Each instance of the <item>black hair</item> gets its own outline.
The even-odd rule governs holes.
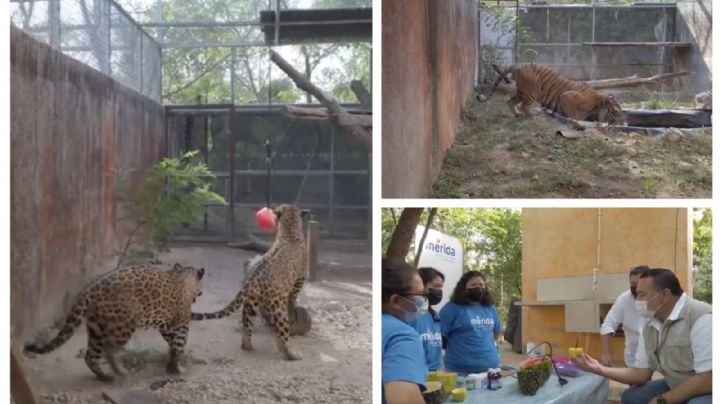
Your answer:
[[[383,257],[382,262],[382,304],[388,303],[391,296],[394,295],[400,295],[411,292],[411,283],[413,276],[417,274],[417,270],[413,267],[405,263],[397,262]]]
[[[432,281],[439,276],[444,282],[446,276],[436,269],[432,267],[422,267],[418,269],[418,272],[423,281],[423,284],[426,285]]]
[[[439,277],[444,281],[446,276],[436,269],[432,267],[422,267],[417,270],[423,282],[424,286],[431,282],[435,279]],[[440,320],[435,317],[437,317],[436,312],[431,306],[428,306],[428,311],[435,320],[438,321]]]
[[[680,285],[677,277],[673,272],[668,269],[662,268],[654,268],[648,270],[639,277],[642,278],[652,278],[653,282],[653,287],[659,292],[665,289],[670,289],[672,295],[677,297],[682,295],[684,292]]]
[[[485,305],[494,305],[495,301],[490,292],[484,275],[478,271],[467,271],[462,276],[455,286],[453,293],[450,299],[453,302],[457,304],[468,304],[472,303],[467,296],[467,284],[470,279],[476,277],[481,277],[485,281],[486,289],[485,295],[479,303]]]
[[[629,274],[629,277],[640,275],[641,276],[651,269],[646,265],[639,265],[641,266],[636,266],[632,268]]]

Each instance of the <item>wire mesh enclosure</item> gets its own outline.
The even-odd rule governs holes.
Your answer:
[[[237,240],[257,231],[254,225],[254,211],[267,204],[265,141],[270,141],[273,149],[273,173],[270,197],[272,203],[296,203],[313,211],[324,236],[370,239],[370,167],[368,151],[348,134],[348,130],[329,117],[312,120],[291,117],[284,105],[297,104],[312,108],[321,107],[310,94],[299,89],[287,75],[270,61],[270,49],[278,53],[313,83],[341,103],[370,112],[370,105],[360,105],[354,85],[371,89],[372,0],[117,0],[52,0],[30,1],[11,0],[12,23],[52,46],[166,106],[167,157],[177,157],[190,150],[199,150],[198,158],[207,164],[216,176],[212,189],[225,197],[229,206],[210,206],[199,224],[188,224],[182,233],[195,239]]]
[[[514,63],[533,62],[545,64],[569,78],[577,80],[590,80],[634,75],[647,76],[674,71],[680,68],[691,44],[677,41],[676,22],[676,5],[672,3],[663,4],[638,2],[631,5],[615,5],[598,2],[591,4],[552,4],[522,5],[515,2],[499,2],[493,6],[479,8],[480,34],[480,79],[485,80],[491,73],[489,67],[493,62],[505,65]]]
[[[23,1],[11,0],[10,7],[11,23],[31,34],[37,39],[50,45],[66,54],[114,78],[120,82],[156,101],[161,101],[162,54],[160,45],[151,37],[120,7],[113,0],[63,0]]]
[[[370,238],[371,215],[369,158],[363,147],[346,133],[346,129],[327,120],[305,120],[283,114],[280,108],[240,107],[211,105],[198,108],[186,107],[168,107],[168,155],[179,155],[191,150],[200,150],[197,158],[206,163],[216,176],[213,188],[227,200],[228,206],[211,205],[202,221],[185,229],[182,234],[196,238],[223,240],[242,239],[250,233],[261,234],[254,221],[254,211],[267,204],[268,189],[271,205],[296,202],[304,208],[310,209],[320,224],[321,235],[337,238]],[[265,141],[271,142],[272,164],[271,186],[269,188]]]

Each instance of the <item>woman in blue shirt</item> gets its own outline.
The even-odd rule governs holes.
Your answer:
[[[419,335],[408,323],[423,315],[427,309],[427,301],[422,281],[416,269],[406,264],[383,259],[382,264],[382,398],[383,404],[407,403],[412,404],[424,404],[424,399],[422,395],[428,375],[425,357]]]
[[[493,298],[487,289],[484,276],[479,271],[467,271],[459,280],[448,303],[440,310],[441,328],[442,337],[446,340],[445,369],[461,373],[476,373],[485,372],[489,368],[498,367],[500,362],[497,342],[502,336],[502,329]]]
[[[428,297],[428,312],[409,324],[418,332],[424,349],[427,366],[430,371],[435,371],[441,368],[442,342],[439,317],[431,306],[438,304],[442,299],[442,290],[445,278],[443,274],[434,268],[430,267],[425,267],[417,269],[424,285],[424,290]]]

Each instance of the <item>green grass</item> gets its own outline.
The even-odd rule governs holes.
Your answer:
[[[463,122],[453,145],[448,151],[440,174],[433,186],[432,196],[442,198],[523,198],[550,197],[593,198],[710,197],[712,178],[712,138],[710,129],[698,134],[688,134],[677,144],[658,138],[601,131],[590,127],[577,139],[568,140],[554,133],[567,126],[541,116],[530,118],[513,116],[505,104],[506,97],[496,94],[487,102],[470,101],[462,115]],[[633,174],[627,166],[630,159],[638,164],[640,175]],[[628,153],[628,147],[633,147],[637,153]]]

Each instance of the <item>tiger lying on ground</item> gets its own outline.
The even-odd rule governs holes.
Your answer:
[[[531,106],[536,102],[547,108],[570,118],[578,120],[606,122],[610,124],[624,124],[624,118],[622,109],[614,97],[600,93],[585,83],[569,80],[544,65],[530,63],[513,65],[503,71],[496,65],[492,66],[502,76],[512,73],[512,80],[516,82],[516,94],[508,101],[508,105],[515,116],[520,116],[517,106],[521,103],[520,108],[525,115],[532,116]]]

